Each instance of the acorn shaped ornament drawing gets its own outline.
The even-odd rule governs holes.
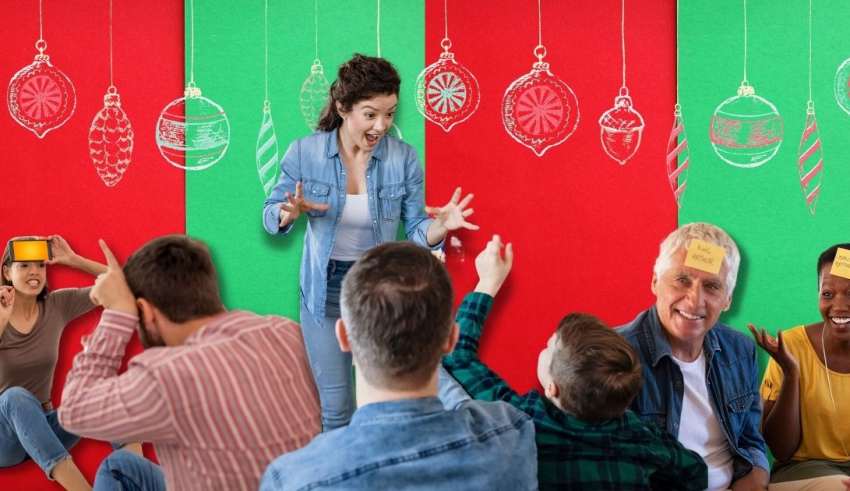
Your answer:
[[[129,119],[121,106],[120,96],[115,86],[110,86],[104,96],[104,106],[93,118],[88,135],[88,142],[89,154],[98,175],[107,187],[114,187],[121,180],[131,161],[134,144],[134,133]]]
[[[755,89],[744,80],[739,88],[736,95],[725,100],[715,109],[710,125],[710,140],[715,153],[725,162],[735,167],[748,168],[758,167],[767,162],[777,154],[783,140],[783,120],[775,106],[769,101],[755,94]]]
[[[604,150],[607,155],[622,165],[636,154],[640,145],[645,122],[639,112],[635,111],[626,87],[622,87],[619,94],[615,99],[614,106],[603,114],[599,120],[601,141]]]
[[[68,77],[51,63],[49,57],[45,52],[48,44],[42,38],[34,44],[38,51],[33,62],[19,70],[10,80],[7,91],[7,102],[10,115],[18,124],[31,131],[39,138],[43,138],[49,132],[60,127],[68,121],[74,113],[76,105],[75,87]]]
[[[323,108],[327,102],[330,85],[324,73],[324,69],[320,60],[317,58],[313,61],[310,74],[302,84],[299,100],[301,113],[305,123],[311,131],[315,130]]]

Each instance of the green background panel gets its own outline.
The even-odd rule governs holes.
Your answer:
[[[304,221],[288,236],[271,237],[262,229],[261,214],[264,195],[255,165],[255,149],[262,116],[264,92],[264,1],[195,0],[195,80],[205,96],[217,102],[227,113],[231,128],[230,145],[224,158],[208,170],[186,173],[186,225],[188,234],[206,241],[211,246],[218,269],[225,302],[229,307],[282,315],[297,319],[299,292],[298,277],[303,241]],[[313,0],[269,0],[269,94],[281,159],[291,142],[310,133],[301,115],[299,97],[303,81],[308,77],[315,54]],[[424,166],[424,123],[415,106],[413,96],[415,80],[424,63],[424,0],[382,0],[381,5],[381,54],[393,62],[400,71],[402,82],[399,109],[396,120],[405,140],[417,149]],[[377,54],[375,0],[319,1],[319,55],[330,83],[334,80],[338,66],[354,53]],[[187,1],[187,78],[189,54],[189,5]]]
[[[842,1],[815,1],[813,13],[813,96],[823,149],[824,181],[814,217],[804,203],[797,170],[798,147],[804,127],[808,87],[808,1],[749,0],[748,78],[758,94],[772,102],[784,119],[784,140],[777,155],[763,166],[752,169],[735,168],[722,161],[713,150],[708,137],[710,119],[717,105],[734,94],[743,77],[743,2],[739,0],[720,0],[713,2],[681,1],[678,30],[680,57],[678,77],[682,107],[689,139],[692,167],[679,222],[708,221],[722,226],[735,238],[742,252],[742,265],[733,305],[723,320],[744,331],[749,321],[773,331],[819,320],[815,264],[820,251],[835,243],[848,240],[850,222],[848,185],[850,181],[850,117],[839,108],[832,93],[836,68],[850,56],[850,40],[838,19],[850,19],[850,3]]]

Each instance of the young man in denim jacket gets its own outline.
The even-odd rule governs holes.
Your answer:
[[[765,442],[760,432],[761,407],[758,394],[759,374],[754,343],[750,338],[718,322],[721,312],[730,307],[741,256],[735,243],[721,228],[705,223],[694,223],[680,227],[662,242],[652,278],[652,290],[656,297],[655,305],[618,330],[639,352],[643,366],[644,387],[630,407],[645,420],[654,422],[674,436],[685,446],[699,453],[707,463],[709,472],[709,489],[755,490],[766,489],[768,481],[768,465]]]
[[[452,381],[437,374],[442,356],[452,351],[458,339],[458,326],[452,322],[452,287],[444,266],[426,249],[408,242],[393,242],[374,247],[356,262],[343,281],[341,300],[342,319],[337,321],[336,332],[342,351],[352,351],[356,371],[357,409],[349,426],[323,433],[302,449],[281,456],[268,467],[261,484],[261,491],[342,488],[349,490],[385,489],[426,490],[488,489],[486,490],[537,490],[537,457],[534,442],[534,427],[529,417],[505,403],[486,403],[469,400],[446,408],[437,396],[439,383]]]

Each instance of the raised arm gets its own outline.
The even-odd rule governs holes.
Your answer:
[[[59,235],[52,235],[48,237],[52,250],[53,258],[46,262],[51,265],[58,264],[74,268],[95,276],[107,271],[106,265],[78,255],[70,246],[66,240]]]

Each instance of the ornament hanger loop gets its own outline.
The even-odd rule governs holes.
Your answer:
[[[202,95],[201,88],[197,87],[193,80],[190,80],[187,85],[184,91],[184,97],[189,98],[196,98]]]
[[[41,39],[40,39],[36,41],[35,45],[36,49],[41,53],[39,54],[43,54],[47,47],[47,44],[45,40]]]
[[[674,107],[674,116],[680,116],[681,114],[681,105],[678,103],[676,103]]]
[[[737,92],[739,96],[750,96],[755,95],[755,89],[749,83],[746,79],[744,79],[738,89]]]
[[[441,41],[440,46],[443,48],[445,52],[448,52],[452,45],[451,41],[448,37],[444,37]]]
[[[114,85],[110,85],[107,90],[107,94],[110,95],[117,95],[118,93],[117,89]]]
[[[270,102],[269,100],[265,100],[263,104],[263,111],[265,112],[269,112],[270,110]]]
[[[629,97],[629,92],[627,87],[626,86],[622,86],[619,91],[619,97]]]
[[[547,52],[546,47],[541,44],[539,44],[534,48],[533,53],[538,59],[538,61],[542,62],[544,57],[546,56]]]
[[[814,115],[815,113],[814,104],[813,100],[809,99],[807,103],[807,109],[806,111],[807,115]]]

